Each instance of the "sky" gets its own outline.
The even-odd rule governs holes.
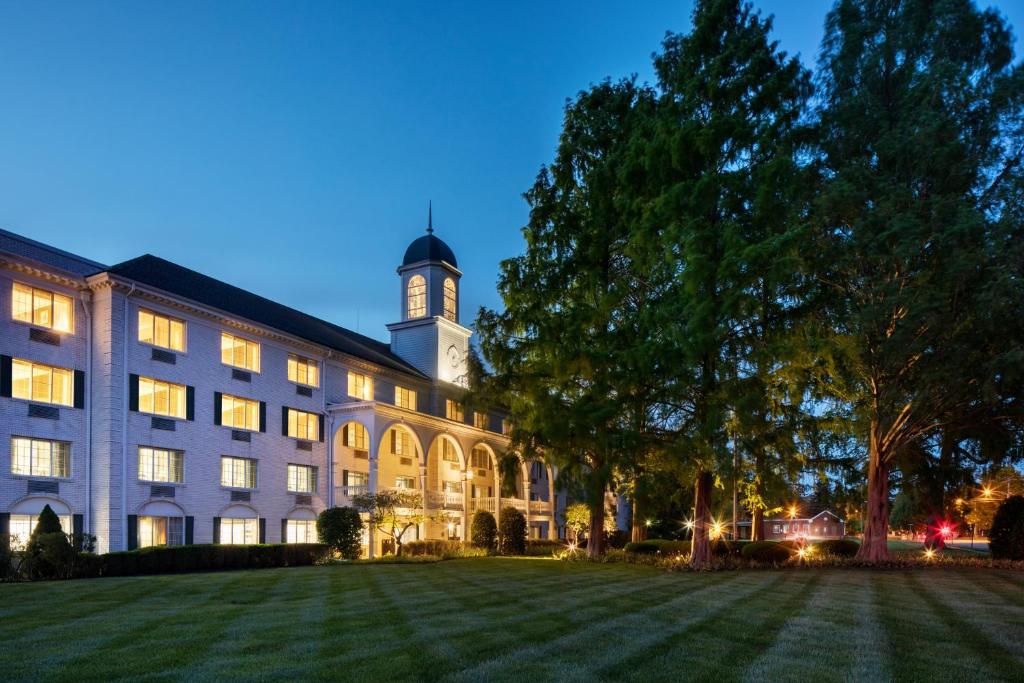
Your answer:
[[[653,81],[651,58],[667,31],[687,31],[692,2],[345,3],[339,2],[0,2],[0,227],[111,265],[148,252],[385,341],[385,325],[399,318],[398,266],[406,248],[425,229],[428,201],[433,201],[435,233],[453,247],[462,271],[461,314],[468,325],[480,306],[500,307],[496,286],[500,261],[521,253],[528,208],[521,196],[556,149],[565,100],[594,82],[636,74],[640,81]],[[813,65],[829,0],[759,0],[754,6],[775,18],[775,36],[784,50]],[[982,1],[1001,10],[1019,35],[1024,24],[1024,0]]]

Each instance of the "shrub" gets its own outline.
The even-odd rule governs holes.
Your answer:
[[[509,506],[502,509],[500,518],[499,553],[506,555],[521,555],[526,552],[527,524],[524,514],[514,507]]]
[[[538,539],[531,539],[526,542],[525,555],[533,557],[545,557],[552,556],[553,554],[566,548],[566,543],[560,540]]]
[[[741,540],[725,540],[719,539],[711,543],[711,552],[714,557],[739,559],[742,555],[742,549],[751,541]]]
[[[772,541],[757,541],[748,543],[742,548],[741,555],[744,560],[777,564],[782,563],[787,561],[792,553],[791,549],[780,543]]]
[[[350,560],[358,559],[362,551],[362,535],[363,523],[359,513],[354,507],[334,507],[322,511],[318,517],[316,523],[319,541],[344,558]]]
[[[9,534],[0,534],[0,581],[5,581],[14,579],[18,575],[14,564],[15,558],[10,546],[11,539]]]
[[[73,574],[76,553],[62,527],[59,519],[49,505],[45,505],[27,543],[21,565],[21,570],[25,577],[33,580],[48,579],[70,578]]]
[[[629,538],[629,533],[621,530],[605,531],[605,540],[606,548],[613,549],[623,549],[627,543]]]
[[[407,555],[412,557],[431,556],[439,557],[450,556],[458,556],[461,550],[462,545],[460,541],[440,540],[419,540],[403,543],[403,555]]]
[[[990,550],[993,559],[1024,560],[1024,496],[1016,495],[1008,498],[1001,503],[995,514],[989,534]]]
[[[498,533],[497,524],[494,517],[489,511],[479,510],[474,513],[471,525],[471,541],[473,546],[484,550],[490,553],[495,552],[497,548],[497,541]]]
[[[122,552],[116,552],[98,556],[96,562],[87,562],[80,576],[123,576],[217,570],[246,569],[310,565],[318,563],[327,558],[331,550],[326,544],[265,544],[261,545],[207,545],[157,546]]]
[[[656,542],[656,540],[646,540],[644,541],[627,543],[624,549],[626,553],[643,554],[655,554],[659,552],[660,548],[660,543]]]
[[[816,555],[823,556],[829,556],[843,558],[851,558],[855,556],[859,550],[860,544],[856,541],[849,539],[836,539],[832,540],[827,540],[816,543],[813,547]]]
[[[627,543],[624,548],[627,553],[642,554],[660,554],[664,556],[671,556],[689,553],[691,546],[691,541],[684,541],[661,539],[649,539],[644,541]]]

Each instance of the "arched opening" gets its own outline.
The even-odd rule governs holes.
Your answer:
[[[498,463],[496,455],[491,447],[483,443],[479,443],[471,449],[467,477],[470,513],[480,509],[497,515],[497,499],[500,493],[497,489],[499,485]]]
[[[153,501],[142,506],[136,519],[136,547],[143,547],[167,545],[185,545],[185,517],[184,512],[177,504],[166,501]]]
[[[407,286],[407,318],[412,319],[426,316],[426,281],[423,276],[418,274],[412,276],[409,280]]]
[[[47,504],[52,511],[57,514],[63,531],[67,534],[73,533],[74,525],[72,512],[69,506],[64,502],[55,498],[37,497],[32,497],[21,500],[12,507],[9,518],[9,527],[10,545],[12,549],[23,549],[37,524],[39,515]]]
[[[455,281],[449,277],[444,279],[443,288],[443,314],[446,319],[453,321],[457,321],[457,295]]]
[[[260,521],[255,509],[246,505],[231,505],[221,512],[221,516],[215,519],[215,531],[214,538],[216,543],[225,544],[255,544],[261,542]]]
[[[298,507],[292,509],[282,521],[281,542],[286,543],[316,543],[318,539],[316,531],[316,513],[310,508]]]
[[[418,439],[408,426],[401,424],[394,424],[386,430],[378,451],[378,490],[390,489],[401,490],[421,490],[422,486],[420,464],[422,460]]]
[[[436,518],[425,525],[424,533],[426,538],[445,538],[453,540],[464,538],[465,484],[465,466],[466,460],[460,444],[450,435],[440,434],[435,438],[428,451],[426,463],[426,506]]]
[[[336,490],[335,500],[337,505],[342,506],[351,505],[351,497],[369,492],[369,460],[370,438],[369,433],[365,426],[355,421],[350,421],[342,426],[335,434],[334,453],[334,479]]]

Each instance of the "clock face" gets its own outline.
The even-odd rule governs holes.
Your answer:
[[[447,351],[447,359],[451,367],[454,369],[458,367],[460,362],[460,353],[455,345],[451,345]]]

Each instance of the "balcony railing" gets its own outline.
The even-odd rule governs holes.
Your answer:
[[[529,501],[529,509],[531,514],[550,514],[551,510],[551,504],[547,501]]]
[[[457,510],[462,510],[464,502],[462,493],[447,492],[441,491],[426,491],[426,503],[428,508],[434,509]]]
[[[336,487],[335,490],[336,498],[346,497],[351,498],[352,496],[365,494],[369,492],[369,485],[360,485],[358,486],[344,486]]]

